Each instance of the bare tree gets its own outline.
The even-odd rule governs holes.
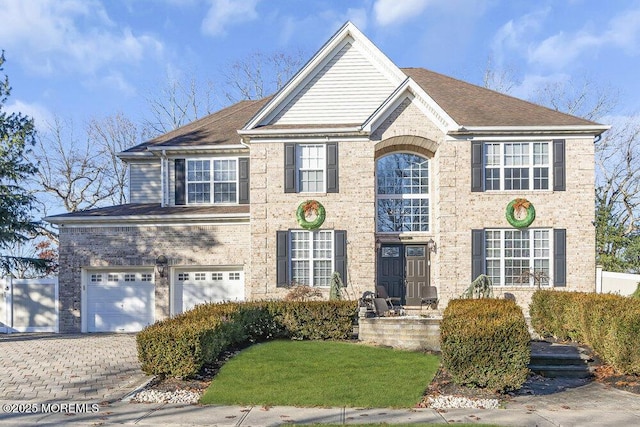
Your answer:
[[[516,85],[516,73],[513,67],[501,68],[495,66],[492,57],[488,57],[487,64],[483,76],[483,87],[497,91],[506,94],[510,94],[513,89]]]
[[[269,54],[257,51],[232,63],[222,75],[225,82],[224,95],[230,102],[237,102],[243,100],[260,99],[273,93],[282,88],[293,75],[303,65],[303,55],[300,50],[293,53],[276,52]]]
[[[214,84],[210,81],[203,83],[197,81],[193,76],[182,81],[175,78],[168,78],[166,84],[155,94],[146,98],[150,111],[150,117],[144,121],[145,135],[150,138],[170,131],[184,125],[212,112],[216,106],[214,95]]]
[[[122,113],[118,113],[100,120],[96,119],[91,120],[87,127],[88,144],[93,145],[98,149],[98,158],[105,175],[101,178],[106,182],[111,194],[109,198],[112,204],[125,204],[128,200],[127,166],[117,157],[118,153],[134,146],[140,142],[138,127]]]
[[[38,191],[52,195],[57,202],[61,203],[67,212],[73,212],[97,207],[103,202],[110,199],[117,189],[105,179],[107,168],[101,156],[100,147],[90,144],[86,139],[81,143],[74,134],[73,124],[70,120],[64,121],[57,116],[53,123],[49,124],[49,131],[39,137],[34,152],[38,164],[37,183]]]

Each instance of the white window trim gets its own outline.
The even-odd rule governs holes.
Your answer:
[[[483,179],[482,183],[484,191],[489,192],[509,192],[507,193],[522,191],[547,192],[552,191],[553,187],[553,142],[549,140],[510,140],[508,141],[485,141],[483,144],[483,150],[482,155],[483,167],[482,169]],[[528,167],[529,173],[529,188],[525,189],[505,189],[505,169],[517,168],[517,166],[506,166],[504,148],[508,144],[528,144],[529,148],[529,166],[521,166],[521,168]],[[544,189],[534,189],[534,168],[544,168],[545,166],[548,171],[548,188]],[[534,165],[534,145],[540,143],[547,144],[548,150],[548,164]],[[498,169],[500,175],[500,189],[486,189],[486,175],[487,169]],[[487,145],[499,145],[499,166],[489,166],[486,161]]]
[[[432,224],[432,198],[431,194],[432,184],[432,176],[431,159],[419,154],[411,152],[393,152],[386,155],[399,154],[405,154],[416,155],[427,160],[428,176],[428,193],[414,193],[392,194],[378,194],[378,187],[377,176],[374,177],[375,181],[375,187],[376,199],[375,208],[376,234],[387,235],[411,235],[429,233],[431,232]],[[379,231],[378,204],[378,200],[408,200],[411,199],[424,199],[428,201],[427,230],[425,231]],[[378,159],[375,166],[376,176],[377,174],[377,163]]]
[[[239,157],[189,157],[185,159],[185,201],[187,205],[233,205],[238,204],[239,190]],[[235,201],[229,202],[214,202],[214,185],[216,182],[214,179],[214,162],[221,160],[234,160],[236,165],[235,172],[235,180],[233,181],[236,185]],[[210,177],[209,181],[210,189],[210,197],[208,202],[189,202],[189,161],[209,161],[209,169]],[[199,183],[203,181],[194,181],[194,183]]]
[[[299,143],[295,145],[295,164],[296,180],[295,184],[297,193],[306,194],[325,194],[327,186],[327,143]],[[300,151],[304,146],[315,147],[322,147],[323,156],[323,160],[321,164],[322,178],[322,189],[319,191],[302,191],[301,186],[301,172],[306,171],[316,171],[320,169],[314,169],[302,168],[302,157]]]
[[[331,253],[329,260],[331,264],[331,272],[335,272],[335,239],[333,230],[296,230],[289,230],[289,258],[288,260],[289,276],[293,282],[293,265],[294,261],[309,261],[309,281],[308,286],[318,288],[327,288],[331,285],[315,285],[314,280],[314,263],[316,260],[321,261],[327,261],[327,259],[317,259],[313,257],[314,245],[314,238],[313,240],[314,233],[321,231],[330,233]],[[309,258],[293,258],[293,246],[292,242],[294,233],[306,233],[309,237]]]
[[[500,255],[498,258],[494,257],[488,258],[486,252],[486,247],[484,255],[485,269],[488,260],[499,260],[500,266],[500,276],[502,283],[499,284],[493,283],[493,286],[501,289],[506,288],[532,288],[537,286],[532,277],[530,277],[529,283],[504,285],[506,266],[505,260],[509,259],[505,256],[504,240],[506,231],[513,231],[518,229],[485,229],[485,234],[484,239],[486,240],[487,232],[500,232]],[[528,258],[530,263],[530,271],[534,268],[535,260],[544,259],[548,258],[535,257],[535,249],[534,245],[535,235],[535,231],[547,231],[549,234],[549,258],[548,256],[549,266],[549,277],[547,283],[540,285],[544,288],[553,288],[554,255],[553,251],[554,245],[554,236],[553,229],[545,228],[527,228],[530,233],[529,238],[529,248],[530,254]]]

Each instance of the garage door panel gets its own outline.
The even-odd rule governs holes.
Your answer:
[[[236,301],[240,301],[244,300],[244,280],[242,271],[177,271],[174,276],[173,309],[174,315],[191,309],[196,305],[211,302]]]
[[[87,288],[87,296],[86,319],[88,332],[137,332],[154,321],[155,301],[155,289],[150,273],[91,273],[89,277],[89,282]]]

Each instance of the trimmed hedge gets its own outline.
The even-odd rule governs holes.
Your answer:
[[[534,330],[544,337],[553,337],[559,340],[571,340],[588,345],[606,362],[624,374],[640,374],[640,301],[636,299],[617,295],[558,291],[554,290],[538,290],[533,294],[530,309],[531,320]]]
[[[138,356],[144,372],[148,374],[175,377],[189,377],[198,373],[203,366],[214,363],[224,351],[276,338],[307,339],[349,339],[357,312],[357,301],[332,301],[292,302],[276,301],[271,302],[239,303],[213,303],[200,305],[189,311],[173,318],[157,322],[147,327],[137,335]]]
[[[450,301],[444,312],[441,324],[441,348],[443,365],[451,375],[455,383],[460,385],[482,387],[502,392],[520,388],[527,378],[530,358],[530,337],[522,310],[512,300],[492,299],[461,299]]]

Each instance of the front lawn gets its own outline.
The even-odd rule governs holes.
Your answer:
[[[328,341],[273,341],[266,343],[253,345],[225,363],[202,398],[201,404],[310,406],[387,407],[410,408],[416,405],[434,376],[440,362],[437,356],[414,352],[372,347],[352,343]]]

